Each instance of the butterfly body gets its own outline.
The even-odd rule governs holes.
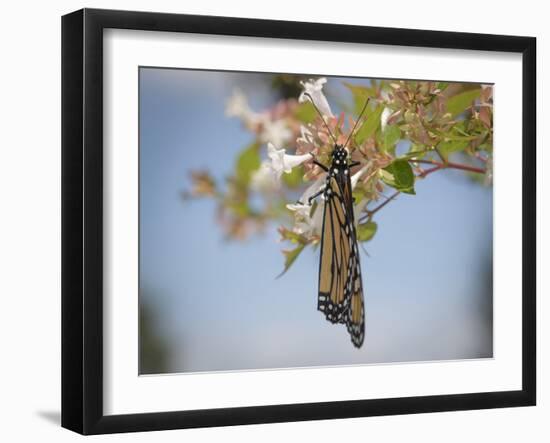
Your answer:
[[[339,145],[335,145],[332,155],[331,164],[329,168],[324,167],[327,173],[325,185],[321,192],[324,200],[319,275],[318,310],[324,313],[326,319],[332,323],[341,323],[346,325],[352,341],[356,347],[361,347],[364,339],[364,305],[360,266],[354,217],[352,190],[350,176],[350,168],[355,165],[349,162],[349,155],[346,149]]]

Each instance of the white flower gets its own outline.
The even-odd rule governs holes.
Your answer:
[[[262,120],[262,115],[255,112],[249,107],[246,96],[238,89],[234,89],[232,96],[226,101],[225,114],[229,117],[237,117],[248,127],[253,127]]]
[[[252,173],[251,179],[250,183],[251,189],[257,192],[269,192],[280,188],[280,183],[271,165],[271,162],[266,160],[261,163],[260,168]]]
[[[235,89],[231,97],[226,101],[225,114],[230,117],[237,117],[250,129],[256,128],[260,124],[261,130],[259,136],[262,143],[270,142],[276,145],[283,145],[290,141],[292,137],[292,133],[285,120],[281,119],[272,121],[268,113],[259,113],[255,112],[250,108],[246,97],[239,89]]]
[[[293,204],[287,204],[286,207],[294,213],[295,222],[294,223],[293,232],[303,235],[307,235],[311,232],[312,220],[310,214],[312,206],[306,203],[297,203]]]
[[[277,120],[273,121],[269,120],[265,120],[263,126],[262,131],[260,135],[260,139],[263,143],[270,142],[278,146],[283,145],[290,141],[292,135],[292,131],[288,127],[284,120]]]
[[[307,161],[312,159],[311,154],[295,155],[289,155],[285,153],[285,149],[277,149],[272,143],[268,143],[267,149],[268,151],[268,155],[271,161],[271,166],[275,172],[275,175],[279,178],[281,177],[283,172],[290,173],[293,168]]]
[[[246,96],[238,89],[234,89],[232,96],[227,100],[225,110],[225,114],[230,117],[237,117],[242,118],[252,113],[247,100]]]
[[[380,118],[381,124],[381,129],[383,133],[386,127],[389,118],[392,113],[391,109],[385,107],[382,113]]]
[[[287,204],[286,207],[294,213],[296,217],[304,218],[309,217],[311,209],[312,206],[306,203],[302,204],[303,203],[295,203],[291,204]]]
[[[310,130],[306,127],[302,125],[301,125],[300,129],[301,133],[300,137],[298,137],[296,141],[299,143],[302,143],[309,144],[313,143],[313,135]]]
[[[324,116],[333,117],[330,107],[327,100],[322,91],[323,85],[327,82],[327,78],[320,78],[316,80],[311,79],[305,82],[301,81],[304,91],[299,97],[299,102],[302,103],[308,100],[313,102],[319,110]]]
[[[304,192],[300,198],[299,201],[305,204],[309,204],[309,198],[318,192],[324,185],[326,181],[325,177],[319,177],[316,181],[311,184]]]
[[[318,204],[312,217],[311,215],[312,205],[309,204],[309,198],[313,195],[318,192],[325,182],[325,178],[321,177],[316,180],[313,184],[308,187],[300,198],[299,203],[293,204],[289,204],[285,207],[294,212],[295,220],[293,231],[299,234],[308,236],[311,235],[320,235],[322,228],[322,215],[324,211],[324,201],[321,199],[318,200]]]
[[[293,229],[295,233],[308,236],[315,235],[320,235],[322,228],[322,216],[324,209],[324,202],[320,200],[312,217],[311,215],[312,205],[307,204],[288,204],[287,208],[294,212],[295,222]]]

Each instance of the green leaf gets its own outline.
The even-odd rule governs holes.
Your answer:
[[[383,111],[383,106],[379,106],[373,110],[367,110],[366,112],[367,116],[360,128],[356,131],[355,138],[356,143],[361,144],[375,133],[375,132],[380,126],[380,117]]]
[[[360,113],[365,103],[368,98],[376,96],[376,88],[359,85],[355,85],[347,82],[343,82],[343,85],[351,91],[353,97],[354,103],[354,109],[356,116]]]
[[[304,170],[301,165],[292,169],[290,173],[284,173],[282,176],[282,180],[288,187],[293,189],[297,188],[303,184],[303,180]]]
[[[403,155],[398,157],[397,160],[403,160],[422,159],[425,157],[426,153],[425,151],[422,151],[417,153],[413,152],[409,152]]]
[[[399,157],[398,160],[409,160],[413,158],[422,158],[426,155],[429,150],[426,146],[422,145],[411,144],[409,151],[405,154]]]
[[[279,233],[281,236],[281,240],[286,240],[291,242],[292,243],[296,244],[298,243],[303,244],[307,243],[307,238],[306,240],[304,236],[284,227],[280,227],[279,229]]]
[[[364,190],[359,186],[358,186],[353,190],[352,195],[352,196],[354,204],[357,204],[361,202],[366,195]]]
[[[285,257],[285,259],[284,270],[276,277],[278,278],[288,271],[288,270],[292,265],[303,250],[305,247],[304,243],[299,245],[295,249],[289,250],[283,250],[282,252]]]
[[[382,134],[382,147],[385,152],[395,153],[395,147],[397,143],[401,138],[401,131],[397,125],[388,125],[385,129]]]
[[[437,148],[439,152],[443,155],[445,159],[448,159],[448,156],[453,153],[463,151],[470,143],[466,140],[451,140],[440,143]]]
[[[310,101],[306,101],[298,106],[295,111],[295,116],[300,122],[305,123],[309,123],[313,122],[318,115],[313,105]]]
[[[447,110],[453,117],[458,115],[468,108],[480,95],[482,89],[478,89],[468,90],[451,97],[447,99],[447,103],[446,104]]]
[[[363,242],[371,240],[377,232],[377,223],[371,221],[363,224],[359,224],[357,228],[357,239]]]
[[[353,84],[348,82],[343,82],[343,84],[354,96],[357,95],[361,96],[363,98],[367,98],[367,97],[372,95],[372,89],[366,86]]]
[[[449,83],[445,82],[438,82],[436,86],[436,89],[440,89],[438,90],[443,91],[448,87]]]
[[[459,135],[447,134],[443,136],[446,140],[447,141],[469,141],[478,139],[480,137],[477,135]]]
[[[236,177],[239,183],[244,186],[249,184],[252,173],[259,168],[261,162],[258,143],[253,143],[246,148],[238,155],[236,163]]]
[[[463,121],[454,125],[450,130],[446,131],[442,131],[434,130],[433,132],[443,140],[445,141],[456,140],[465,140],[469,141],[474,140],[479,138],[479,134],[474,134],[468,133],[465,128],[467,122]]]
[[[388,185],[403,193],[415,194],[414,187],[415,177],[411,166],[408,161],[398,159],[385,168],[381,170],[381,179]]]
[[[245,217],[251,214],[252,212],[250,207],[247,201],[245,200],[243,201],[231,201],[227,203],[226,204],[228,209],[229,209],[236,215],[240,217]]]

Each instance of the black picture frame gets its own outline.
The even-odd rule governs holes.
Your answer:
[[[526,37],[384,28],[342,25],[155,13],[83,9],[64,16],[62,20],[62,426],[82,434],[93,434],[295,421],[536,405],[536,104],[536,38]],[[522,150],[523,166],[522,249],[522,390],[477,393],[282,405],[119,415],[103,415],[103,308],[102,289],[103,267],[103,152],[102,148],[103,128],[103,31],[108,28],[309,40],[508,52],[521,54],[523,67]]]

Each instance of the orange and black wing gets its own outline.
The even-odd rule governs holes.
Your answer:
[[[360,347],[362,343],[364,334],[364,321],[363,298],[360,271],[359,258],[355,233],[351,187],[348,176],[328,177],[326,185],[320,256],[318,309],[323,312],[328,320],[333,323],[346,323],[348,330],[352,336],[352,341],[356,347]]]
[[[363,292],[359,259],[359,255],[357,251],[355,251],[352,261],[351,296],[349,306],[346,312],[346,317],[345,322],[353,344],[359,348],[363,344],[365,332],[365,322],[364,303]]]

